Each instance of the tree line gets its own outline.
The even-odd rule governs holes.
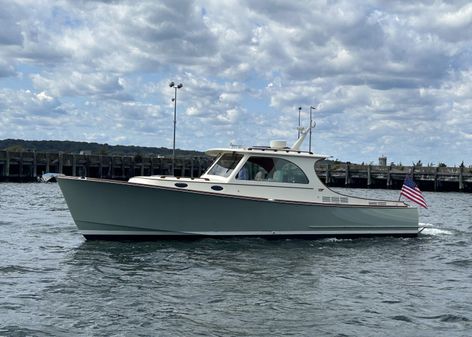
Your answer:
[[[94,155],[113,155],[134,156],[138,155],[143,156],[168,156],[172,155],[172,150],[164,147],[149,147],[135,146],[117,145],[101,144],[93,142],[62,141],[52,140],[43,140],[39,141],[15,139],[5,139],[0,141],[0,149],[13,152],[23,152],[27,151],[46,152],[80,153],[82,151],[89,151]],[[181,156],[201,156],[205,154],[203,152],[186,150],[176,149],[176,155]]]

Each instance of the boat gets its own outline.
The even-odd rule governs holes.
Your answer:
[[[38,182],[47,183],[53,182],[57,182],[57,177],[62,177],[66,175],[59,173],[45,173],[40,176],[42,177],[38,177]]]
[[[127,182],[83,177],[56,177],[78,230],[87,239],[175,239],[207,237],[236,237],[305,238],[375,236],[379,235],[396,236],[415,236],[420,232],[418,209],[400,201],[367,199],[341,194],[325,186],[316,175],[314,164],[327,156],[299,150],[308,131],[302,127],[300,137],[292,147],[287,147],[285,141],[273,141],[267,146],[209,149],[206,154],[215,158],[213,163],[199,178],[192,178],[164,175],[142,176],[131,177]]]

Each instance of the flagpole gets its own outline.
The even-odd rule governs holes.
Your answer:
[[[401,198],[401,189],[400,192],[398,200],[399,202]],[[405,182],[405,179],[404,180]]]
[[[406,179],[407,179],[408,175],[409,174],[407,174],[404,179],[403,185],[404,184]],[[400,194],[398,200],[399,202],[400,200],[402,195],[400,190]],[[403,186],[402,187],[403,189]]]

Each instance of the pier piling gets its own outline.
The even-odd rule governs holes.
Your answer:
[[[348,161],[345,166],[345,186],[347,187],[351,185],[351,177],[350,168],[350,164]]]
[[[36,179],[37,177],[37,155],[35,151],[33,153],[33,162],[32,166],[33,164],[32,170],[33,172],[32,177]]]
[[[371,173],[372,167],[373,166],[369,165],[367,167],[367,187],[370,188],[372,184],[372,177]]]
[[[9,177],[10,169],[10,154],[11,153],[7,152],[6,153],[4,168],[4,175],[7,179]]]
[[[459,169],[458,184],[459,191],[464,191],[464,167],[462,164]]]
[[[9,151],[0,151],[0,181],[36,181],[37,177],[46,172],[61,173],[68,175],[125,180],[136,175],[171,175],[172,158],[158,157],[142,157],[57,153],[45,153],[30,151],[19,152]],[[422,190],[472,192],[472,167],[466,167],[462,165],[458,167],[425,167],[415,166],[405,167],[392,164],[388,166],[376,165],[365,165],[328,161],[316,163],[315,169],[320,179],[324,181],[327,186],[377,188],[400,188],[407,173],[413,175],[414,179]],[[194,157],[176,158],[176,172],[183,177],[199,177],[209,167],[213,158],[203,157]]]

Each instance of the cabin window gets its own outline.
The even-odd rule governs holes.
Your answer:
[[[242,155],[234,153],[227,153],[220,157],[218,160],[208,172],[207,174],[220,176],[227,177],[232,173],[234,169],[242,158]]]
[[[302,169],[295,164],[287,160],[279,158],[263,157],[254,157],[250,157],[238,173],[235,179],[242,180],[265,181],[288,183],[308,184],[308,179]]]

